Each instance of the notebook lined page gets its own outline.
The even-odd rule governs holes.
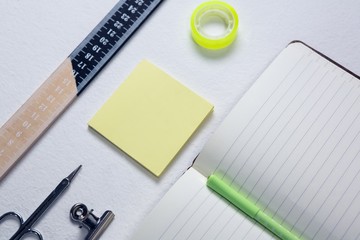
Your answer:
[[[341,69],[301,43],[296,43],[288,46],[275,60],[240,101],[202,151],[194,165],[205,177],[215,172],[227,181],[236,189],[243,192],[268,214],[302,237],[310,239],[360,239],[360,165],[360,84],[358,79]]]
[[[221,199],[213,192],[206,187],[206,178],[194,169],[190,168],[175,184],[147,217],[132,239],[137,240],[149,239],[168,240],[223,240],[254,239],[265,240],[274,239],[272,235],[242,214],[231,205]]]

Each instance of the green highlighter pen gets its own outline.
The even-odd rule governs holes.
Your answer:
[[[226,199],[235,206],[250,217],[255,220],[270,231],[281,239],[286,240],[299,240],[299,238],[292,233],[261,210],[257,206],[227,184],[219,178],[212,174],[207,181],[207,186]]]

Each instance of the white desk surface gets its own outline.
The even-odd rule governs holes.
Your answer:
[[[101,239],[130,239],[142,220],[174,183],[191,164],[208,139],[231,109],[266,67],[289,42],[296,39],[301,40],[337,61],[354,72],[360,75],[360,14],[360,2],[356,0],[308,0],[248,1],[226,0],[237,9],[240,20],[239,36],[231,47],[221,52],[206,51],[195,44],[190,36],[189,19],[194,9],[202,0],[183,1],[166,0],[80,96],[17,164],[0,184],[0,215],[11,210],[19,212],[26,219],[62,179],[81,163],[83,168],[68,190],[43,217],[35,227],[43,233],[45,239],[83,239],[87,232],[70,221],[69,210],[74,203],[83,202],[99,216],[107,209],[112,210],[117,216]],[[216,109],[210,118],[191,139],[160,178],[155,177],[119,150],[88,128],[88,121],[137,64],[141,59],[148,59],[172,75],[181,82],[214,104]],[[23,1],[1,0],[0,8],[0,126],[13,114],[84,38],[115,4],[116,0],[97,1],[93,0],[62,1],[30,0]],[[0,225],[0,240],[8,239],[16,227],[14,222]]]

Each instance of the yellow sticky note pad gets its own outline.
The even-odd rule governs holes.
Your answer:
[[[89,122],[89,126],[94,129],[141,164],[155,175],[159,176],[207,116],[213,109],[213,105],[181,84],[162,70],[147,61],[142,61],[101,108]]]

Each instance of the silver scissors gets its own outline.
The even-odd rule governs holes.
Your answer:
[[[16,218],[19,222],[20,225],[18,229],[15,233],[9,240],[19,240],[26,235],[34,235],[40,240],[44,239],[43,238],[40,232],[32,228],[33,226],[46,211],[53,203],[64,191],[70,184],[72,180],[80,169],[81,165],[73,171],[68,177],[64,178],[50,194],[40,205],[31,215],[28,219],[24,222],[23,218],[18,214],[14,212],[8,212],[4,214],[0,217],[0,224],[5,219],[11,217]]]

